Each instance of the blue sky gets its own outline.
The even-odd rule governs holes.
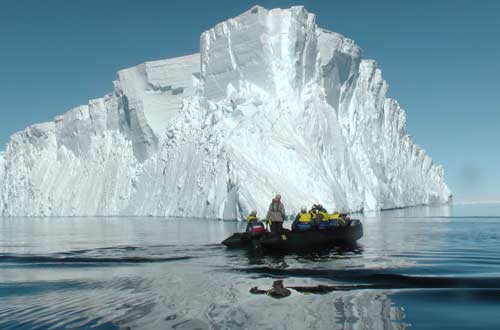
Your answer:
[[[1,0],[0,5],[0,95],[1,99],[0,150],[4,148],[11,134],[33,123],[50,120],[56,115],[109,92],[117,70],[138,64],[144,61],[173,57],[198,52],[199,34],[218,22],[237,15],[256,4],[269,8],[302,5],[317,15],[317,23],[322,27],[336,31],[355,40],[363,49],[365,57],[377,60],[390,86],[389,95],[399,100],[406,111],[408,120],[407,130],[436,162],[444,165],[447,181],[457,197],[500,196],[500,1],[489,0],[475,1],[471,0],[371,1],[351,0],[307,1],[264,1],[228,0],[212,1],[94,0],[78,1],[56,0]]]

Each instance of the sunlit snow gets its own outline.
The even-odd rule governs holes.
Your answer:
[[[255,208],[263,215],[273,193],[281,193],[287,212],[296,211],[300,206],[320,202],[329,209],[348,210],[372,210],[448,201],[450,192],[443,179],[443,172],[405,132],[405,114],[396,101],[386,97],[387,85],[375,61],[361,58],[361,49],[350,39],[315,26],[315,16],[301,7],[267,10],[261,7],[255,7],[237,17],[219,24],[200,35],[200,54],[145,63],[119,72],[111,93],[72,110],[47,123],[37,124],[13,135],[0,161],[0,215],[159,215],[225,218],[235,218]]]

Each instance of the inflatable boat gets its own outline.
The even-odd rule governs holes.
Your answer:
[[[353,243],[363,236],[363,229],[361,221],[352,219],[348,221],[346,225],[338,226],[323,230],[294,231],[284,230],[281,235],[266,232],[259,235],[254,235],[247,233],[235,233],[221,243],[229,248],[262,248],[274,251],[279,250],[297,250],[321,247],[336,246],[334,245]]]

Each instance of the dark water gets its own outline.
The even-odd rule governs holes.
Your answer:
[[[362,217],[366,235],[356,246],[330,249],[326,251],[280,256],[257,256],[244,251],[227,250],[218,243],[233,232],[241,229],[242,224],[217,221],[151,218],[0,218],[0,329],[307,329],[500,329],[500,205],[465,205],[449,207],[426,207],[386,212]],[[285,285],[342,285],[346,289],[319,295],[292,291],[292,296],[277,300],[264,295],[251,295],[248,290],[254,286],[267,290],[276,278],[284,279]]]

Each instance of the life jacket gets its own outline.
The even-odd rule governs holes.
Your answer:
[[[255,224],[255,225],[251,227],[251,232],[254,233],[261,233],[266,231],[264,225],[262,223],[259,223]]]
[[[330,217],[331,220],[334,220],[336,225],[342,225],[346,223],[346,214],[341,214],[338,212],[336,212],[330,215]]]
[[[299,217],[297,222],[295,226],[296,229],[300,231],[304,231],[312,229],[312,213],[310,212],[304,212],[306,213],[301,212],[300,214],[299,212]]]
[[[338,212],[336,212],[334,213],[329,215],[329,219],[331,220],[335,219],[339,219],[340,215]]]
[[[318,213],[318,217],[321,219],[318,224],[318,228],[321,229],[326,229],[331,227],[334,221],[330,221],[330,216],[325,212],[319,211]]]
[[[249,215],[246,220],[248,221],[246,222],[251,222],[258,221],[260,220],[256,217],[251,215]]]
[[[330,219],[329,215],[328,214],[328,213],[322,211],[318,211],[318,216],[321,220],[321,222],[328,222]]]
[[[266,232],[266,230],[264,224],[261,223],[263,222],[250,222],[249,224],[249,228],[246,230],[252,234],[258,234]]]
[[[299,215],[299,220],[297,220],[301,223],[310,223],[312,219],[312,214],[309,212],[302,213],[302,211]]]

